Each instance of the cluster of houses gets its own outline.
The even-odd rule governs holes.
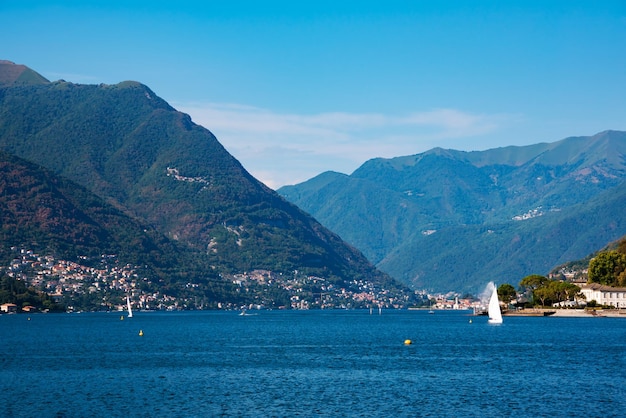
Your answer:
[[[139,308],[155,307],[159,305],[175,306],[176,302],[174,297],[161,294],[144,294],[137,289],[139,283],[148,279],[140,277],[134,267],[129,265],[118,265],[115,255],[103,255],[97,267],[90,267],[79,263],[56,259],[50,255],[42,256],[31,250],[14,247],[15,256],[8,266],[0,267],[0,273],[24,281],[28,286],[32,286],[47,293],[57,302],[65,301],[67,296],[98,293],[107,294],[135,294],[135,302]],[[27,312],[35,308],[29,307],[18,307],[13,304],[2,304],[0,308],[0,313]],[[124,305],[113,300],[109,301],[103,300],[108,309],[122,309]],[[67,309],[72,310],[71,304]]]
[[[16,256],[9,266],[0,269],[2,273],[23,280],[28,284],[44,290],[58,301],[71,294],[78,295],[86,293],[130,294],[138,309],[178,309],[185,306],[185,302],[157,292],[148,294],[140,290],[138,284],[148,279],[140,277],[131,265],[118,266],[114,256],[104,256],[100,267],[95,268],[53,258],[49,256],[40,256],[31,251],[15,248]],[[232,276],[232,282],[241,288],[242,292],[254,291],[260,288],[279,287],[288,292],[290,296],[290,306],[284,307],[294,309],[378,307],[397,308],[407,305],[406,296],[377,287],[366,281],[358,281],[350,284],[349,289],[336,286],[322,278],[295,274],[289,277],[264,270],[256,270],[251,272]],[[626,288],[618,288],[597,284],[577,283],[585,299],[561,303],[561,307],[571,307],[585,305],[594,300],[597,306],[611,306],[615,308],[626,308]],[[483,308],[483,302],[475,299],[460,299],[451,295],[435,297],[423,293],[421,300],[433,300],[432,309],[475,310]],[[20,307],[10,303],[0,304],[0,313],[28,312],[36,309],[32,307]],[[111,301],[107,309],[123,309],[123,304]],[[218,309],[239,309],[229,304],[219,304]],[[565,274],[568,279],[574,281],[581,280],[581,277],[569,277]],[[270,301],[259,300],[259,308]],[[203,309],[202,305],[193,307]]]
[[[262,287],[270,287],[275,286],[287,291],[290,296],[289,306],[280,306],[286,308],[303,310],[312,309],[322,309],[372,307],[397,308],[407,305],[408,301],[405,293],[396,293],[364,280],[354,280],[345,287],[336,285],[321,277],[302,274],[295,270],[291,276],[266,270],[254,270],[250,272],[233,275],[232,280],[234,284],[238,286],[245,292]],[[260,305],[248,308],[258,308],[271,301],[258,300]]]
[[[56,259],[51,256],[42,256],[30,250],[14,248],[16,255],[12,262],[6,267],[0,267],[0,273],[9,275],[46,292],[56,301],[64,301],[68,310],[81,310],[79,306],[72,306],[71,300],[77,296],[88,294],[97,295],[102,304],[101,309],[116,310],[125,308],[124,295],[130,295],[133,305],[139,309],[156,310],[201,309],[216,307],[220,309],[241,309],[231,303],[218,303],[214,307],[208,301],[195,297],[191,299],[178,298],[159,292],[147,292],[142,284],[146,282],[150,283],[150,279],[141,276],[135,267],[128,265],[118,265],[115,255],[103,255],[97,267],[89,267],[79,263]],[[305,275],[296,271],[293,275],[284,275],[264,270],[256,270],[251,272],[225,277],[239,287],[241,293],[264,294],[266,289],[277,288],[287,291],[290,296],[290,303],[283,308],[300,309],[333,308],[351,308],[369,306],[397,308],[408,304],[407,293],[388,290],[364,280],[355,281],[345,288],[336,285],[323,278]],[[258,298],[258,307],[268,306],[272,301]],[[7,305],[3,309],[7,314],[20,308]],[[187,283],[188,288],[198,287],[195,283]]]

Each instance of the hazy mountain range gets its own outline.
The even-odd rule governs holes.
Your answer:
[[[488,282],[517,284],[526,274],[545,274],[558,264],[584,257],[626,233],[626,132],[606,131],[590,137],[576,137],[528,146],[512,146],[476,152],[466,152],[436,148],[420,154],[389,159],[378,158],[368,161],[350,175],[327,172],[301,184],[281,188],[278,192],[311,214],[323,224],[359,249],[382,270],[413,287],[442,291],[460,290],[477,291]]]

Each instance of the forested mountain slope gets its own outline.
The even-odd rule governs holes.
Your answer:
[[[299,185],[283,187],[279,192],[358,248],[384,271],[412,286],[442,291],[459,289],[476,290],[490,280],[512,282],[530,273],[546,273],[558,263],[583,256],[626,233],[623,183],[626,179],[626,132],[606,131],[590,137],[574,137],[555,142],[521,147],[507,147],[477,152],[435,149],[417,155],[367,161],[352,174],[326,173]]]
[[[396,286],[391,278],[378,270],[357,250],[344,242],[310,216],[252,177],[207,129],[193,123],[188,115],[178,112],[144,85],[132,81],[111,85],[81,85],[61,81],[49,82],[29,69],[18,68],[4,61],[0,69],[0,150],[40,165],[51,173],[79,184],[128,217],[152,229],[191,253],[201,255],[203,265],[216,275],[221,272],[233,273],[261,269],[282,272],[298,271],[326,278],[334,283],[346,283],[362,279]]]

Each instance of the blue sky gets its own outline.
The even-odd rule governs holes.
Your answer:
[[[569,136],[590,135],[607,129],[626,130],[626,1],[477,1],[263,1],[52,1],[0,0],[0,58],[26,65],[50,79],[92,84],[137,80],[215,134],[220,142],[256,177],[273,188],[306,180],[328,169],[349,174],[369,158],[416,154],[435,147],[471,150],[556,141]]]

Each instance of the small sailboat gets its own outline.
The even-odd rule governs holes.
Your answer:
[[[133,317],[133,313],[132,311],[131,304],[128,294],[126,298],[127,299],[127,303],[128,317],[131,318]]]
[[[255,316],[258,314],[254,313],[250,313],[244,308],[239,314],[239,316]]]
[[[489,318],[488,322],[494,324],[500,324],[503,322],[502,315],[500,308],[500,305],[497,292],[497,288],[494,283],[493,292],[490,299],[488,307],[488,314]]]

